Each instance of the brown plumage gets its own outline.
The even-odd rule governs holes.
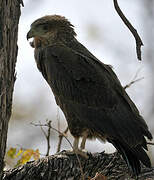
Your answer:
[[[147,167],[151,166],[150,160],[144,149],[147,149],[147,144],[145,136],[151,140],[152,136],[148,129],[146,123],[138,111],[135,105],[129,97],[120,83],[116,75],[111,68],[111,67],[101,62],[93,55],[81,44],[75,39],[76,34],[74,31],[73,26],[68,20],[61,16],[54,15],[52,16],[45,16],[32,23],[31,28],[27,35],[27,39],[34,37],[35,58],[38,68],[48,83],[54,93],[57,104],[61,108],[65,115],[71,134],[75,137],[74,148],[78,150],[78,143],[79,137],[83,137],[83,140],[81,144],[81,150],[85,147],[86,138],[90,138],[95,137],[103,140],[105,139],[113,144],[122,155],[127,164],[132,171],[134,175],[138,175],[141,170],[140,161]]]

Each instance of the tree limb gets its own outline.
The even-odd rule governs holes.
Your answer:
[[[137,31],[132,25],[129,21],[125,16],[121,10],[118,4],[117,0],[113,0],[114,4],[114,6],[118,14],[124,23],[126,25],[133,35],[136,41],[136,47],[137,57],[140,61],[142,59],[141,56],[141,46],[143,46],[143,43]]]
[[[4,172],[3,180],[35,180],[33,179],[41,180],[45,180],[49,179],[56,180],[63,180],[61,179],[70,180],[81,180],[81,172],[79,164],[75,154],[74,155],[70,155],[65,152],[67,151],[63,151],[55,155],[46,157],[38,160],[39,161],[32,161],[22,166]],[[120,180],[127,178],[127,179],[131,179],[128,173],[129,172],[127,167],[124,161],[121,157],[119,153],[107,154],[103,152],[102,153],[88,154],[89,159],[86,159],[80,156],[79,158],[80,158],[81,163],[84,174],[84,179],[86,180],[95,177],[96,173],[101,173],[103,177],[107,177],[108,180]],[[147,177],[149,179],[147,180],[152,180],[154,177],[154,168],[148,169],[144,167],[142,169],[142,173],[139,178],[139,180],[146,180]]]

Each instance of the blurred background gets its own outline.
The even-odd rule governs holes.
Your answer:
[[[52,126],[55,128],[59,128],[61,132],[67,127],[65,119],[62,112],[57,106],[52,92],[36,66],[34,58],[34,50],[30,47],[29,43],[26,39],[26,35],[30,27],[30,24],[36,19],[44,15],[57,14],[65,16],[75,26],[75,30],[77,34],[77,39],[84,45],[99,59],[105,63],[111,64],[123,85],[129,84],[137,73],[139,79],[140,78],[145,77],[141,81],[137,82],[127,89],[129,95],[135,103],[144,117],[153,135],[154,135],[154,58],[154,0],[128,0],[119,0],[119,4],[124,13],[138,31],[143,41],[144,45],[142,48],[142,60],[140,63],[136,57],[136,52],[135,41],[132,35],[123,23],[113,7],[113,1],[99,0],[95,1],[83,0],[74,1],[70,0],[24,0],[25,7],[22,10],[19,27],[18,46],[19,47],[17,64],[16,68],[17,78],[15,85],[13,103],[13,110],[12,117],[9,124],[8,139],[7,145],[8,149],[12,147],[39,149],[40,153],[45,155],[47,147],[46,140],[40,128],[32,125],[29,123],[46,123],[46,119],[52,120]],[[89,141],[86,145],[86,149],[91,152],[100,152],[104,150],[109,153],[114,151],[113,146],[108,143],[104,144],[97,140],[95,141]],[[51,147],[50,154],[54,154],[57,148],[58,136],[57,132],[53,131],[51,133]],[[62,149],[72,149],[64,138],[62,145]],[[154,166],[154,146],[150,146],[150,155]],[[72,136],[68,133],[68,138],[72,141]]]

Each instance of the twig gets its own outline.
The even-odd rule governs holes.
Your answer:
[[[65,138],[73,150],[77,158],[79,165],[81,173],[82,179],[83,180],[85,180],[83,170],[81,163],[81,162],[78,155],[74,149],[70,141],[67,137],[62,134],[64,133],[62,133],[56,129],[51,126],[51,123],[50,125],[50,129],[52,129],[58,133]],[[44,126],[48,127],[48,124],[39,124],[31,123],[32,125],[37,126],[43,127]]]
[[[47,141],[47,151],[46,156],[48,156],[50,151],[50,141],[51,127],[51,122],[53,121],[50,120],[46,123],[48,124],[48,128]]]
[[[145,78],[143,77],[132,81],[128,84],[125,86],[124,85],[124,89],[128,88],[133,84]]]
[[[104,168],[102,173],[105,172],[106,169],[108,168],[108,170],[111,164],[112,164],[115,159],[117,155],[118,154],[114,154],[114,157],[113,158],[108,165]]]
[[[51,128],[51,121],[52,123],[51,119],[50,121],[47,120],[46,122],[48,123],[42,126],[41,127],[41,122],[39,125],[34,123],[30,123],[35,126],[39,126],[41,129],[43,133],[46,138],[47,142],[47,151],[46,156],[49,156],[50,148],[51,148],[50,144],[50,140]],[[47,126],[48,128],[48,132],[47,134],[43,128],[43,126]]]
[[[140,68],[136,73],[131,82],[124,86],[123,88],[126,89],[128,88],[135,83],[145,78],[143,77],[137,79],[138,74],[140,70]]]
[[[63,133],[61,134],[59,134],[59,138],[57,150],[57,153],[60,152],[62,141],[64,136],[66,136],[66,134],[68,131],[68,125],[67,127]]]
[[[66,134],[68,131],[68,125],[67,127],[62,134],[59,134],[59,139],[57,149],[57,153],[60,152],[62,141],[64,136],[66,136]],[[60,129],[60,118],[59,111],[59,107],[57,107],[57,117],[56,115],[57,123],[58,131],[61,132]]]
[[[148,142],[147,143],[147,144],[152,145],[154,145],[154,143]]]
[[[136,41],[136,49],[137,57],[140,61],[142,59],[141,56],[141,46],[143,46],[143,43],[137,31],[132,25],[129,21],[125,16],[121,10],[118,4],[117,0],[113,0],[115,9],[120,17],[124,23],[126,25],[133,35]]]
[[[57,117],[56,115],[57,123],[58,131],[60,131],[60,118],[59,111],[59,107],[57,105]]]
[[[47,138],[47,134],[43,128],[44,127],[40,126],[41,130],[46,138]],[[30,123],[33,125],[36,125],[34,124]]]
[[[81,172],[82,178],[82,180],[84,180],[84,176],[83,169],[81,163],[81,162],[78,155],[74,149],[71,143],[67,137],[65,136],[63,136],[67,141],[70,145],[74,152],[77,158]],[[56,129],[52,127],[51,128],[60,134],[61,134],[62,137],[63,134],[61,132]]]

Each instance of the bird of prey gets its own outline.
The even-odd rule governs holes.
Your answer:
[[[114,145],[116,149],[120,152],[123,158],[126,162],[132,173],[136,176],[141,172],[141,168],[140,161],[147,167],[151,167],[151,162],[145,150],[147,150],[147,142],[145,137],[152,141],[152,135],[149,131],[146,122],[140,114],[137,108],[125,91],[117,77],[110,66],[105,64],[100,61],[85,47],[76,39],[76,34],[74,30],[74,26],[64,17],[59,15],[47,15],[36,20],[31,24],[31,28],[27,35],[27,39],[34,38],[32,46],[35,48],[35,58],[37,66],[39,70],[53,91],[57,105],[62,109],[67,121],[69,129],[74,138],[74,142],[73,146],[75,151],[78,152],[85,148],[85,143],[87,138],[98,138],[102,140],[106,140]],[[83,138],[79,149],[78,145],[80,136]]]

